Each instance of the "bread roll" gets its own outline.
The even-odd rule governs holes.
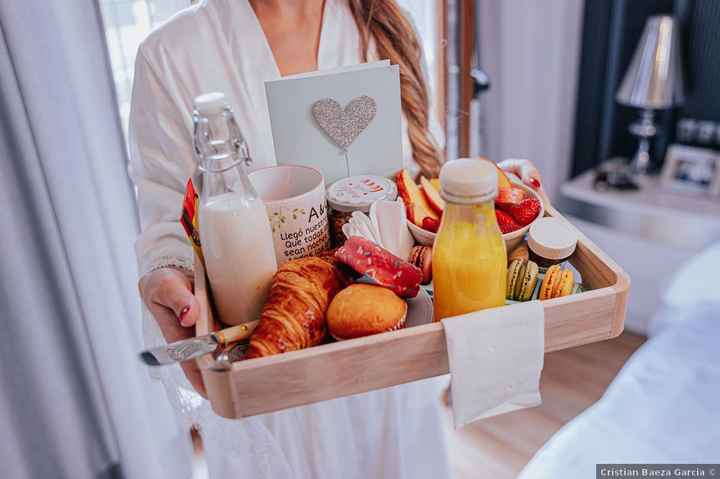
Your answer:
[[[330,334],[337,340],[350,339],[395,330],[404,327],[408,308],[407,303],[390,290],[380,286],[365,284],[354,284],[338,293],[331,303],[327,313],[327,323]]]

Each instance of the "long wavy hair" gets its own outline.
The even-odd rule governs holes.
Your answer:
[[[399,65],[402,110],[407,121],[409,141],[412,147],[412,155],[424,175],[432,178],[438,176],[441,165],[441,153],[429,129],[429,96],[421,65],[422,47],[418,39],[413,26],[395,0],[349,0],[350,9],[357,25],[361,39],[361,53],[363,61],[367,61],[370,38],[374,40],[379,59],[388,59],[393,64]]]

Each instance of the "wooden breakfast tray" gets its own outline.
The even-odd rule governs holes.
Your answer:
[[[444,328],[439,322],[401,330],[319,346],[269,357],[235,362],[229,369],[218,369],[210,354],[197,359],[213,410],[219,415],[230,418],[241,418],[388,387],[449,373]],[[590,291],[542,302],[545,312],[545,351],[549,352],[614,338],[622,332],[630,283],[628,275],[611,259],[568,222],[552,206],[546,205],[546,215],[560,218],[579,234],[578,247],[569,262],[581,273],[583,283]],[[201,304],[201,315],[197,325],[197,334],[205,334],[217,328],[209,308],[204,269],[195,265],[195,292]]]

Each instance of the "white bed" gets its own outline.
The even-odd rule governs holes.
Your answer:
[[[518,477],[522,479],[555,478],[595,478],[595,465],[599,463],[720,463],[720,274],[720,243],[711,248],[689,262],[674,278],[665,296],[664,304],[654,319],[651,338],[633,355],[599,402],[565,426],[539,451]]]

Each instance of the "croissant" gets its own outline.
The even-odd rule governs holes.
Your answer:
[[[290,261],[280,267],[273,278],[267,301],[263,307],[259,323],[250,339],[249,346],[245,353],[245,359],[267,356],[310,347],[321,343],[326,335],[326,312],[333,297],[351,282],[349,274],[328,255],[324,258],[311,257]]]

